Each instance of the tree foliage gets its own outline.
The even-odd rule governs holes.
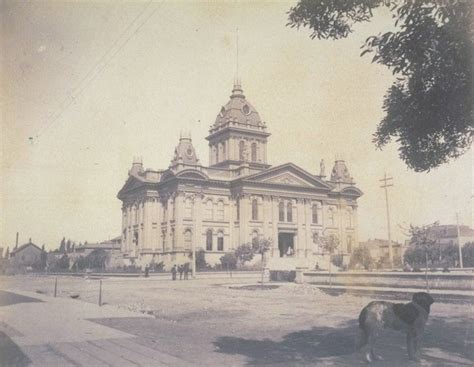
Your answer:
[[[230,270],[235,269],[237,264],[237,257],[232,253],[227,253],[221,257],[220,260],[221,264],[223,269]]]
[[[472,89],[472,69],[473,29],[471,25],[473,1],[469,0],[320,0],[301,0],[289,12],[289,26],[294,27],[309,27],[312,31],[311,38],[338,40],[347,37],[356,23],[369,21],[374,15],[373,10],[380,7],[389,7],[394,20],[393,31],[370,37],[365,42],[361,56],[368,53],[373,54],[372,61],[387,66],[397,78],[385,95],[383,106],[385,114],[373,136],[373,141],[378,149],[383,149],[393,138],[398,142],[400,158],[414,171],[427,171],[461,155],[469,149],[473,136]]]
[[[339,246],[340,244],[339,238],[335,234],[331,234],[327,236],[320,237],[321,248],[323,252],[327,253],[331,255],[334,254],[334,253]]]
[[[375,263],[374,260],[371,255],[369,250],[366,246],[363,246],[356,248],[352,253],[349,264],[349,267],[352,268],[356,267],[358,265],[362,266],[367,270],[372,269]]]
[[[474,242],[470,242],[465,244],[462,248],[463,266],[466,267],[474,267]]]
[[[235,250],[235,255],[239,262],[243,265],[244,263],[252,260],[254,256],[254,253],[252,244],[248,243],[238,246]]]

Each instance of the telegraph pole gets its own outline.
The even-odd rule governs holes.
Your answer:
[[[460,230],[459,223],[458,214],[456,211],[456,217],[457,233],[458,245],[459,257],[459,261],[460,267],[462,270],[463,266],[462,249],[461,245],[460,234]]]
[[[388,192],[387,188],[393,186],[392,177],[387,177],[386,173],[384,173],[384,178],[380,180],[383,184],[380,188],[384,188],[385,192],[386,203],[387,217],[388,243],[389,241],[389,259],[391,268],[392,270],[394,266],[393,259],[393,254],[391,237],[390,218],[389,205],[388,196]]]

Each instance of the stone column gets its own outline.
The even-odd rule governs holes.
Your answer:
[[[306,240],[305,257],[309,257],[312,252],[312,249],[313,245],[311,228],[312,220],[312,204],[311,200],[305,200],[304,203],[305,210],[306,236]]]
[[[235,213],[234,202],[232,196],[230,196],[224,210],[228,210],[228,215],[224,218],[228,218],[229,224],[229,242],[228,244],[224,243],[224,250],[226,251],[235,249],[234,248],[234,231]]]
[[[240,218],[239,235],[240,244],[238,245],[249,242],[248,234],[249,216],[249,195],[247,194],[243,194],[240,198]]]
[[[272,236],[273,244],[271,254],[272,257],[278,257],[279,255],[278,238],[278,228],[279,214],[278,210],[279,198],[274,196],[271,197],[272,219]]]
[[[300,199],[297,199],[297,224],[298,240],[297,257],[304,257],[306,248],[306,234],[303,228],[303,224],[305,220],[305,214],[304,210],[305,208],[304,204],[304,200]]]
[[[180,251],[184,251],[183,230],[183,222],[184,200],[184,194],[180,192],[181,193],[177,193],[174,201],[175,211],[175,242],[176,248],[173,250]]]
[[[172,246],[171,225],[171,221],[172,211],[173,199],[169,195],[166,200],[167,209],[166,212],[166,219],[165,217],[166,223],[166,247],[165,251],[168,252],[172,251]]]

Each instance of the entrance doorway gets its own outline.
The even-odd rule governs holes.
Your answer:
[[[280,254],[280,257],[289,257],[294,256],[295,252],[294,243],[294,234],[292,233],[279,233],[278,238],[278,246]]]

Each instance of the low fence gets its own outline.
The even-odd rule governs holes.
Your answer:
[[[400,288],[425,288],[427,280],[430,288],[430,289],[451,290],[463,290],[470,291],[474,290],[474,274],[462,274],[428,273],[418,273],[374,272],[339,272],[329,275],[329,272],[308,272],[302,271],[299,280],[305,283],[320,285],[326,285],[351,286],[381,287]]]
[[[82,272],[78,273],[70,272],[56,272],[54,273],[37,273],[34,275],[43,276],[60,276],[83,277],[89,276],[89,277],[112,278],[141,278],[145,277],[145,273],[125,273],[93,272]],[[261,271],[240,271],[225,272],[225,271],[196,272],[196,279],[227,278],[255,278],[261,276]],[[148,275],[149,278],[162,279],[171,279],[171,272],[159,272],[155,273],[151,272]]]

